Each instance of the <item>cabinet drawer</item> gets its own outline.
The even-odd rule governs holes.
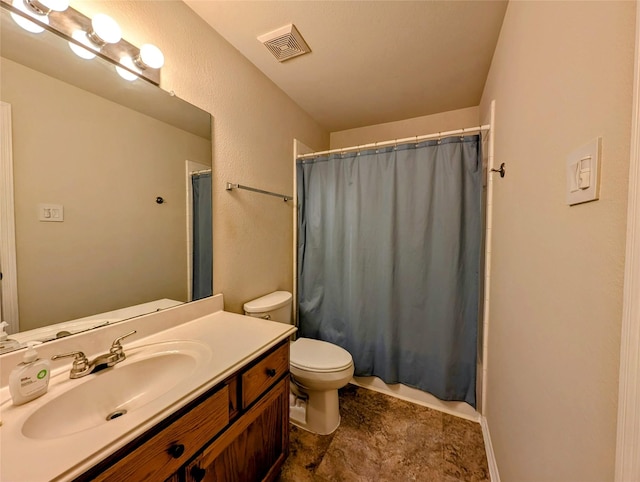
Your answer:
[[[288,342],[282,345],[257,363],[242,374],[242,408],[246,408],[279,379],[289,371],[289,345]]]
[[[99,475],[94,479],[100,481],[104,480],[121,481],[164,480],[168,478],[229,423],[229,387],[226,385],[213,395],[157,434]]]

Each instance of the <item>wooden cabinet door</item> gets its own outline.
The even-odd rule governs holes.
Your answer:
[[[246,482],[271,481],[276,478],[288,454],[289,432],[289,377],[287,376],[278,383],[215,442],[186,467],[186,481],[191,482]]]

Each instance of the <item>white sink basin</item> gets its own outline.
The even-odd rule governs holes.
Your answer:
[[[199,368],[210,359],[211,351],[209,347],[201,343],[192,341],[168,341],[126,350],[127,359],[111,368],[76,380],[69,380],[74,386],[48,401],[31,414],[25,421],[22,427],[22,432],[25,437],[33,439],[55,439],[126,419],[128,415],[160,397],[187,379]]]

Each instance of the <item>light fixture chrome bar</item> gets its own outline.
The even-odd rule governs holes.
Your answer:
[[[48,14],[49,24],[43,23],[36,18],[28,15],[13,6],[11,0],[0,0],[0,6],[19,16],[24,18],[37,25],[62,37],[68,41],[90,51],[98,56],[127,71],[156,85],[160,85],[160,69],[149,68],[137,71],[121,63],[120,59],[124,57],[134,58],[139,55],[140,49],[122,38],[118,43],[106,44],[99,49],[93,49],[90,45],[84,44],[73,38],[73,32],[77,30],[88,32],[92,31],[91,19],[71,7],[62,12],[52,11]]]
[[[37,13],[37,14],[42,15],[47,15],[53,10],[40,2],[41,1],[35,0],[25,0],[25,3]]]
[[[226,190],[229,191],[233,189],[241,189],[272,196],[281,198],[286,202],[293,199],[293,197],[269,191],[259,189],[239,184],[236,184],[228,182],[226,184]]]

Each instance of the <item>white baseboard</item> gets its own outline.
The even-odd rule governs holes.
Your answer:
[[[480,422],[482,429],[483,436],[487,459],[489,470],[489,474],[491,482],[500,482],[500,478],[491,440],[488,424],[486,418],[481,415]]]

